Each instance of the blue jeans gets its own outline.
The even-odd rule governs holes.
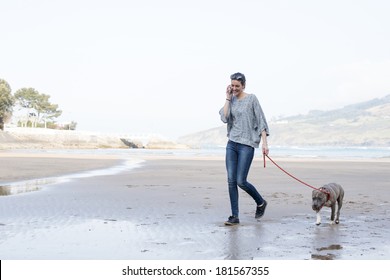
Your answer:
[[[264,200],[254,186],[247,181],[247,177],[254,155],[254,149],[253,147],[238,143],[229,140],[226,147],[226,159],[225,157],[228,179],[229,195],[230,199],[232,215],[238,217],[239,215],[239,205],[238,200],[239,196],[238,191],[238,186],[249,194],[255,201],[257,205],[261,205]]]

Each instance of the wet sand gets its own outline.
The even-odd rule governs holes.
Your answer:
[[[316,216],[311,207],[311,189],[293,180],[269,162],[264,170],[262,161],[255,159],[248,180],[254,184],[269,203],[264,217],[259,222],[254,219],[255,204],[248,195],[240,190],[240,226],[229,227],[222,225],[230,213],[224,162],[222,158],[177,158],[173,157],[147,158],[140,167],[112,175],[95,176],[44,186],[41,190],[14,195],[0,196],[0,259],[140,259],[156,260],[229,259],[244,259],[295,260],[318,259],[351,260],[390,259],[390,202],[389,181],[390,160],[368,160],[364,161],[305,159],[275,159],[282,167],[306,182],[318,187],[328,182],[337,182],[345,188],[345,197],[339,225],[329,225],[330,209],[322,210],[322,225],[315,226]],[[82,158],[71,158],[67,165],[78,169],[80,164],[86,169],[113,165],[120,159],[90,159]],[[34,156],[35,166],[50,169],[53,164],[44,157]],[[13,159],[13,166],[22,166],[32,159],[21,156]],[[57,171],[52,176],[73,171],[60,169],[62,158],[57,158]],[[1,169],[1,183],[12,179]]]
[[[36,153],[19,153],[0,151],[0,183],[36,179],[76,173],[91,170],[102,169],[117,164],[122,160],[117,157],[106,155],[80,154],[57,154],[40,152]]]

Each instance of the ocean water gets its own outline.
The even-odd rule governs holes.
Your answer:
[[[270,151],[269,155],[272,157],[310,158],[343,159],[370,159],[390,158],[390,147],[274,147],[270,146]],[[194,156],[205,157],[219,156],[224,157],[225,153],[225,147],[217,147],[219,148],[197,149],[173,150],[156,150],[134,149],[128,150],[124,153],[135,155],[170,155],[178,157]],[[255,154],[257,156],[261,156],[261,149],[256,149]],[[122,151],[115,151],[121,153]]]
[[[270,151],[269,155],[272,157],[305,158],[344,159],[390,159],[390,147],[332,147],[328,146],[294,147],[270,146]],[[216,157],[214,156],[224,157],[225,153],[225,147],[213,147],[215,148],[192,149],[108,149],[79,149],[43,150],[39,150],[39,153],[58,154],[89,154],[114,155],[122,157],[126,159],[132,159],[144,156],[169,156],[181,158],[182,157]],[[37,150],[15,150],[12,152],[29,153],[37,153]],[[261,156],[261,149],[256,149],[255,154],[257,156]]]
[[[390,158],[390,147],[331,147],[326,147],[270,147],[270,153],[276,156],[294,157],[311,158],[348,158],[353,159],[386,158]]]

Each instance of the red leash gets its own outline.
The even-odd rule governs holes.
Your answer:
[[[266,157],[276,166],[282,171],[294,179],[303,184],[311,188],[324,193],[328,195],[328,200],[330,196],[330,193],[318,188],[312,186],[306,183],[292,175],[285,170],[281,167],[273,160],[267,155],[263,153],[264,167],[265,169],[266,167],[266,161],[265,157]]]

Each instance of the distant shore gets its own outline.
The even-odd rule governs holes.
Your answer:
[[[147,143],[143,143],[139,139],[130,137],[125,135],[95,132],[71,130],[60,130],[37,128],[18,128],[8,128],[4,131],[0,131],[0,150],[11,149],[103,149],[107,148],[115,149],[138,148],[161,149],[175,149],[188,148],[186,145],[178,144],[172,141],[161,139],[156,137],[148,139]]]

